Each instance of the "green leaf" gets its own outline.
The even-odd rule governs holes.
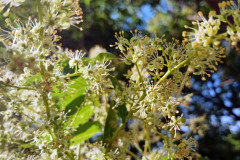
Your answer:
[[[96,134],[96,133],[101,132],[101,124],[98,122],[88,122],[78,127],[77,131],[75,133],[76,137],[75,135],[71,140],[70,139],[71,145],[75,145],[79,144],[84,141],[90,138]]]
[[[63,69],[63,73],[64,75],[69,74],[71,74],[75,72],[75,68],[70,68],[69,63],[68,62],[70,61],[65,61],[60,64],[58,65],[65,67]]]
[[[42,81],[42,77],[40,73],[39,73],[37,74],[36,74],[27,79],[25,83],[24,82],[23,86],[28,86],[32,84],[33,83],[38,83]]]
[[[81,95],[84,91],[85,93],[86,87],[87,87],[89,86],[86,81],[86,80],[81,77],[77,77],[79,78],[76,78],[72,80],[69,82],[70,86],[69,87],[69,91],[72,91],[76,93],[77,91],[77,93],[81,92]]]
[[[79,109],[78,110],[74,115],[69,118],[70,123],[71,121],[70,125],[75,128],[79,126],[79,124],[82,124],[88,121],[92,116],[94,112],[95,108],[91,105],[88,105],[84,106]]]
[[[161,157],[161,160],[170,160],[174,159],[174,158],[173,154],[168,155],[170,156],[165,156]]]
[[[109,111],[108,109],[108,114],[106,120],[104,129],[103,142],[104,143],[108,143],[109,141],[112,137],[114,133],[118,126],[118,117],[117,113],[113,108],[113,103],[115,102],[111,101]]]
[[[91,2],[91,0],[83,0],[83,4],[84,2],[86,6],[89,7]]]
[[[103,53],[101,53],[96,56],[95,60],[97,60],[101,62],[104,60],[111,60],[116,58],[116,56],[111,53],[105,52]]]
[[[82,60],[83,60],[83,64],[87,66],[89,64],[93,64],[92,59],[91,59],[87,57],[83,57]]]
[[[33,147],[32,144],[28,143],[24,144],[18,144],[23,148],[29,148]]]
[[[121,104],[123,105],[119,105],[118,108],[119,113],[122,120],[122,123],[125,123],[126,118],[127,114],[127,109],[125,104]]]
[[[85,99],[85,95],[82,95],[77,97],[73,100],[66,106],[65,111],[66,112],[68,116],[72,115],[77,112],[79,107],[81,107],[81,106]]]
[[[114,77],[110,75],[110,76],[107,77],[111,80],[111,81],[115,89],[116,88],[117,88],[121,90],[122,91],[123,91],[122,86],[122,84],[118,81],[119,80]]]
[[[92,103],[84,102],[80,107],[76,107],[77,111],[73,114],[70,113],[68,117],[68,120],[64,123],[65,127],[69,127],[69,126],[73,128],[77,128],[80,124],[82,124],[86,122],[91,118],[94,113],[95,107],[93,106],[99,106],[100,104],[99,99],[96,95],[92,94],[90,98]]]
[[[77,108],[81,106],[85,98],[85,92],[88,85],[85,79],[84,79],[80,77],[74,79],[69,82],[69,86],[67,91],[63,91],[61,90],[59,85],[63,85],[60,83],[53,87],[53,91],[56,92],[51,95],[56,99],[60,99],[59,100],[58,104],[61,106],[59,107],[65,109],[66,112],[70,110],[71,108],[71,112],[68,114],[70,115],[74,114],[77,110]]]

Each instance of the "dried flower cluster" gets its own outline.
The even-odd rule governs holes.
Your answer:
[[[213,10],[209,14],[209,18],[205,18],[202,12],[198,13],[203,21],[193,21],[197,28],[191,28],[192,32],[183,31],[185,39],[181,42],[173,38],[172,42],[167,42],[163,37],[153,37],[143,36],[141,32],[136,30],[132,33],[133,37],[129,40],[124,37],[124,31],[116,34],[117,42],[113,45],[123,53],[121,59],[128,65],[132,66],[125,76],[128,80],[127,84],[116,79],[112,74],[115,69],[110,67],[111,59],[117,59],[114,55],[107,53],[102,53],[92,59],[86,58],[82,51],[72,51],[62,48],[58,42],[61,38],[56,32],[67,29],[72,26],[79,28],[79,23],[83,22],[82,11],[78,4],[78,0],[37,0],[38,18],[33,20],[30,16],[27,20],[13,19],[8,18],[12,7],[21,7],[25,0],[0,0],[0,10],[4,10],[5,21],[8,27],[0,29],[0,41],[5,50],[0,54],[5,64],[0,70],[0,107],[2,108],[0,130],[0,159],[60,159],[94,159],[98,160],[105,159],[132,159],[155,160],[163,158],[170,158],[187,159],[197,158],[198,154],[195,152],[196,144],[195,139],[181,135],[180,126],[187,125],[183,114],[178,109],[178,105],[189,100],[189,95],[183,96],[182,91],[184,87],[189,85],[189,80],[192,74],[201,75],[203,80],[213,72],[217,70],[216,66],[224,57],[224,47],[220,44],[224,40],[230,41],[231,45],[237,49],[240,38],[240,1],[237,5],[232,1],[219,3],[220,12],[218,16]],[[223,22],[227,24],[226,32],[220,33],[220,26]],[[161,142],[162,146],[151,147],[157,142]],[[131,148],[137,149],[138,154],[132,153]],[[233,17],[234,23],[228,21],[229,16]]]

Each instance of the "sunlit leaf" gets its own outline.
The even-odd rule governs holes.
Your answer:
[[[96,134],[96,133],[101,132],[101,126],[99,122],[88,122],[84,124],[79,126],[76,132],[75,131],[75,136],[70,140],[71,144],[71,145],[75,145],[79,144],[84,141],[90,138]]]
[[[111,53],[105,52],[103,53],[101,53],[96,56],[95,60],[97,60],[101,62],[104,60],[111,60],[116,58],[116,56]]]
[[[42,81],[42,77],[40,73],[36,74],[27,79],[25,83],[22,85],[27,86],[28,86],[34,83],[38,83]]]
[[[54,98],[56,98],[60,99],[59,102],[59,106],[60,104],[61,108],[65,108],[65,111],[70,113],[68,113],[68,115],[72,115],[72,114],[76,113],[77,109],[81,106],[85,98],[85,92],[88,86],[86,80],[80,77],[74,79],[69,82],[68,90],[63,92],[57,88],[62,84],[59,84],[53,87],[53,91],[55,91],[56,92],[52,94]]]
[[[84,106],[79,109],[78,110],[75,114],[70,117],[72,118],[69,118],[70,123],[71,121],[70,125],[71,127],[75,127],[74,128],[79,126],[79,124],[82,124],[88,121],[92,116],[94,112],[94,107],[91,105],[88,105]]]

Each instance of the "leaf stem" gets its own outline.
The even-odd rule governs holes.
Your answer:
[[[46,110],[47,118],[48,122],[50,119],[50,111],[49,107],[48,98],[46,94],[47,93],[42,92],[43,100]]]
[[[135,154],[129,150],[127,150],[127,153],[131,155],[133,157],[138,160],[140,160],[140,158]]]
[[[178,69],[182,66],[189,62],[191,58],[189,58],[185,60],[180,63],[176,66],[171,69],[169,69],[159,81],[155,84],[154,89],[156,87],[168,77],[174,70]]]
[[[143,79],[138,66],[137,63],[135,64],[138,74],[139,74],[139,78],[143,86],[144,86]]]
[[[81,160],[81,147],[79,143],[78,147],[78,151],[77,154],[78,160]]]
[[[0,81],[0,86],[3,85],[7,87],[9,87],[19,89],[31,90],[35,90],[35,89],[27,87],[17,86],[12,85],[5,83],[2,81]]]
[[[133,110],[131,109],[128,114],[126,118],[125,119],[124,123],[121,123],[121,124],[117,130],[115,131],[113,136],[109,144],[110,144],[110,147],[113,141],[114,141],[121,130],[127,122],[133,115]],[[146,94],[146,91],[144,91],[143,94],[138,101],[132,108],[135,108],[136,105],[145,98]]]
[[[118,134],[127,122],[132,116],[133,112],[132,109],[128,114],[126,118],[125,119],[124,123],[121,123],[121,124],[118,129],[114,132],[113,136],[109,144],[110,144],[111,147],[111,145],[116,138]]]
[[[38,14],[39,19],[41,27],[40,30],[39,36],[40,42],[43,38],[43,25],[42,27],[43,21],[43,16],[41,4],[40,0],[37,0]],[[47,119],[49,122],[50,118],[50,112],[48,100],[48,97],[45,91],[43,90],[41,94],[42,94],[43,100],[44,105],[46,109]],[[44,79],[46,79],[45,76],[45,69],[43,65],[43,63],[41,60],[40,63],[41,73]]]
[[[42,24],[43,20],[42,11],[41,4],[40,0],[37,0],[38,13],[40,24]]]
[[[162,138],[165,139],[165,138],[164,134],[163,134],[158,131],[157,130],[154,126],[152,129]]]
[[[82,74],[80,73],[75,73],[71,74],[68,74],[62,78],[68,78],[72,77],[79,76]]]
[[[184,78],[181,83],[179,89],[177,93],[177,98],[180,96],[183,89],[188,76],[190,72],[189,67],[188,67],[186,72],[184,76]]]
[[[42,27],[43,21],[43,16],[41,4],[40,0],[37,0],[38,14],[39,19],[41,27],[40,29],[39,38],[41,41],[43,38],[43,25]]]
[[[34,148],[37,147],[29,143],[23,143],[16,141],[12,140],[8,140],[7,138],[0,137],[0,140],[3,140],[17,145],[21,147],[22,148],[26,149],[27,148]]]

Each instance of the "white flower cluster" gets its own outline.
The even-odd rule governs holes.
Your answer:
[[[223,39],[227,40],[231,42],[231,46],[236,48],[238,49],[237,45],[240,39],[240,25],[239,27],[240,21],[240,9],[239,4],[240,6],[240,1],[236,2],[236,3],[232,0],[228,1],[224,1],[220,3],[219,4],[220,10],[220,14],[216,15],[216,11],[210,11],[208,20],[204,17],[202,12],[199,12],[199,15],[203,21],[199,22],[198,20],[193,22],[194,25],[198,25],[197,29],[192,28],[187,26],[184,27],[186,28],[190,28],[194,30],[194,32],[187,33],[186,31],[182,32],[184,37],[189,36],[189,38],[192,42],[192,47],[197,47],[198,45],[209,46],[213,46],[216,48],[218,48],[220,44]],[[226,32],[219,34],[219,30],[222,23],[226,23],[227,24],[227,28]],[[233,22],[229,22],[229,17],[233,17]]]
[[[193,22],[193,24],[198,25],[198,29],[190,28],[192,29],[196,32],[192,33],[191,34],[190,32],[189,37],[193,37],[189,40],[196,42],[192,44],[194,45],[199,44],[203,44],[203,46],[209,46],[212,42],[213,44],[212,39],[215,35],[216,36],[220,28],[220,23],[221,25],[220,19],[216,18],[216,13],[215,11],[211,11],[209,14],[209,18],[208,20],[204,17],[202,12],[199,12],[199,15],[203,21],[202,22],[196,21],[198,22]],[[214,45],[218,46],[220,42],[216,41],[215,40]],[[186,32],[184,32],[183,34],[185,37],[186,33]],[[184,27],[188,28],[190,27],[186,26]]]
[[[57,35],[56,29],[65,29],[72,25],[77,26],[82,20],[82,12],[77,0],[71,1],[72,0],[42,1],[38,1],[39,20],[30,18],[25,22],[21,22],[16,16],[13,23],[8,17],[5,21],[8,28],[0,28],[0,41],[5,48],[1,56],[7,65],[1,67],[0,74],[0,83],[1,103],[6,109],[0,113],[3,117],[1,123],[1,130],[0,139],[2,144],[6,151],[1,150],[1,158],[5,157],[11,158],[12,157],[34,159],[41,159],[44,157],[48,159],[57,159],[60,157],[65,158],[68,153],[65,149],[70,145],[69,139],[76,130],[72,128],[62,127],[67,120],[65,111],[56,107],[56,104],[59,103],[60,96],[55,96],[58,92],[68,89],[68,84],[62,72],[61,63],[67,59],[61,48],[57,43],[61,37]],[[21,0],[16,1],[0,0],[0,9],[8,10],[3,14],[8,15],[11,7],[18,7],[25,1]],[[58,125],[58,131],[56,128]]]
[[[9,70],[15,73],[20,74],[25,72],[27,67],[32,73],[36,73],[39,69],[37,65],[39,64],[34,61],[39,61],[38,57],[40,54],[39,47],[36,46],[37,38],[34,32],[35,28],[39,28],[39,24],[37,22],[33,22],[29,17],[28,23],[24,25],[20,22],[17,19],[13,25],[12,25],[10,20],[8,19],[6,20],[11,30],[8,31],[3,29],[0,30],[1,37],[1,41],[4,45],[6,49],[5,50],[3,54],[3,57],[6,62],[8,62],[8,66]]]
[[[8,16],[10,11],[11,7],[17,7],[21,5],[25,0],[0,0],[0,13],[7,5],[8,7],[4,13],[3,15],[6,17]]]
[[[158,134],[168,143],[163,148],[165,152],[177,152],[177,148],[174,143],[179,134],[180,128],[185,122],[184,114],[179,115],[178,106],[186,97],[181,97],[182,89],[188,84],[191,74],[202,75],[202,79],[205,79],[204,75],[210,76],[209,72],[213,72],[217,70],[216,65],[225,57],[223,48],[219,47],[220,43],[219,41],[211,42],[214,36],[218,41],[221,37],[218,32],[220,28],[221,21],[216,18],[215,12],[211,11],[209,20],[206,20],[200,11],[199,14],[203,20],[203,22],[198,21],[193,24],[198,24],[198,29],[194,29],[195,33],[191,33],[188,35],[192,38],[190,44],[186,39],[181,43],[175,39],[171,42],[168,43],[163,37],[159,38],[158,37],[150,38],[146,36],[142,36],[141,33],[136,30],[133,36],[130,40],[124,38],[124,32],[115,35],[118,41],[115,45],[117,49],[118,47],[123,55],[124,62],[128,65],[133,65],[126,75],[129,84],[123,87],[124,92],[115,92],[117,104],[126,104],[129,110],[130,114],[139,119],[140,119],[150,126],[156,126],[159,128],[164,128],[165,134]],[[188,157],[193,150],[188,148],[177,156]],[[183,36],[187,36],[187,32],[183,32]],[[181,72],[182,68],[185,68],[186,72]],[[168,133],[172,136],[167,135]]]
[[[42,9],[44,14],[43,16],[44,24],[47,27],[62,29],[67,29],[71,26],[74,26],[82,30],[78,25],[79,24],[82,22],[83,22],[82,15],[82,10],[79,6],[79,0],[41,0],[42,5]]]

